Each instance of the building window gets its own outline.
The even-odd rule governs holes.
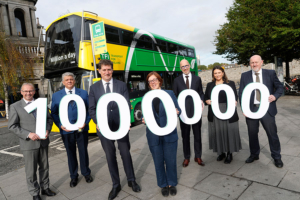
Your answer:
[[[25,37],[27,36],[26,33],[26,28],[25,24],[24,15],[23,11],[19,9],[16,9],[14,12],[15,16],[15,20],[16,24],[17,35],[21,37]]]

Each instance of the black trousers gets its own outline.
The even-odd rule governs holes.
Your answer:
[[[191,126],[193,131],[194,137],[194,144],[195,158],[201,158],[202,154],[202,150],[201,131],[202,119],[199,119],[201,120],[197,123],[192,125],[188,125],[184,123],[180,120],[180,124],[183,142],[183,146],[184,156],[185,159],[190,159],[191,155],[190,144],[190,138]]]
[[[275,116],[272,116],[267,112],[263,118],[259,119],[254,119],[246,118],[246,121],[248,129],[249,143],[250,151],[251,155],[258,156],[260,152],[259,140],[258,139],[259,125],[259,121],[260,121],[267,134],[268,139],[272,158],[275,159],[280,159],[281,157],[280,153],[281,151],[280,143],[277,132],[277,128],[275,120]],[[258,109],[258,107],[255,107],[255,110],[252,112],[256,112]]]
[[[102,146],[105,152],[108,165],[114,188],[118,187],[120,184],[120,180],[118,166],[117,162],[116,153],[115,140],[110,140],[106,138],[100,133],[98,131],[98,135],[100,139],[101,143]],[[118,146],[126,175],[127,177],[127,181],[135,181],[135,177],[134,172],[131,155],[130,152],[130,148],[129,135],[127,134],[126,136],[121,139],[117,140]]]
[[[88,147],[88,132],[86,131],[82,132],[74,131],[74,133],[66,134],[62,134],[62,138],[65,146],[68,158],[68,163],[71,180],[78,177],[78,163],[76,153],[76,142],[77,144],[80,161],[81,174],[84,176],[90,175],[91,171],[89,167],[89,159],[87,147]]]

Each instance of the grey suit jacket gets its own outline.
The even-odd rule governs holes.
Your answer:
[[[30,114],[23,108],[26,106],[26,102],[23,99],[11,105],[10,106],[8,128],[11,131],[19,137],[20,145],[20,149],[23,150],[29,150],[36,149],[40,148],[40,145],[44,146],[44,147],[49,145],[49,137],[45,140],[32,141],[31,139],[27,138],[30,132],[31,132],[35,133],[36,129],[36,120],[33,114],[31,112]],[[53,120],[48,110],[47,117],[46,130],[51,131]]]

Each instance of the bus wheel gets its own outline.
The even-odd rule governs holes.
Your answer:
[[[141,122],[142,118],[142,114],[141,105],[140,103],[136,105],[134,111],[134,118],[136,122]]]

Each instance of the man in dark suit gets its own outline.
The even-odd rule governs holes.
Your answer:
[[[240,103],[241,101],[242,93],[247,84],[254,82],[259,82],[264,84],[268,88],[270,95],[268,99],[270,103],[269,108],[265,116],[260,119],[251,119],[246,116],[246,121],[248,129],[250,151],[251,155],[246,161],[246,163],[251,163],[255,160],[258,160],[259,158],[260,149],[258,137],[259,127],[259,122],[260,120],[267,134],[271,151],[271,155],[274,160],[275,166],[279,168],[283,167],[283,163],[281,159],[281,153],[280,142],[277,133],[277,129],[275,119],[275,115],[277,114],[276,101],[282,94],[284,90],[282,83],[278,79],[276,74],[274,70],[261,69],[263,61],[259,55],[255,55],[250,58],[250,65],[252,70],[242,74],[240,82],[239,95]],[[257,112],[259,108],[260,102],[260,90],[256,90],[252,92],[250,102],[250,110],[253,112]]]
[[[183,163],[183,167],[187,167],[189,164],[191,155],[190,144],[190,131],[192,126],[194,137],[194,146],[195,156],[194,160],[200,165],[203,166],[205,165],[202,159],[201,160],[202,153],[201,130],[202,120],[200,119],[196,124],[190,125],[183,123],[180,119],[180,124],[183,142],[184,159]],[[202,101],[201,100],[202,105],[202,109],[204,108],[203,99],[204,99],[204,95],[202,87],[202,82],[200,77],[195,75],[190,72],[190,65],[188,61],[184,59],[180,63],[180,67],[182,72],[183,72],[182,76],[177,77],[174,81],[173,90],[177,98],[182,91],[186,89],[191,89],[196,91],[199,95]],[[189,118],[193,117],[194,113],[194,109],[192,97],[188,96],[185,102],[186,113]]]
[[[53,94],[51,108],[51,115],[53,118],[55,124],[59,127],[62,138],[67,152],[69,169],[71,179],[70,183],[70,187],[75,187],[78,182],[78,165],[76,151],[76,142],[77,144],[80,160],[81,174],[84,176],[87,183],[91,183],[93,180],[89,166],[89,159],[87,147],[88,147],[88,134],[90,117],[88,111],[88,95],[87,91],[80,89],[75,87],[75,77],[73,73],[67,72],[62,75],[62,83],[66,87],[61,90]],[[83,127],[79,127],[78,126],[79,130],[73,131],[67,130],[61,123],[59,116],[59,105],[62,98],[68,94],[75,94],[80,96],[83,100],[85,104],[86,110],[86,119]],[[78,115],[77,110],[77,104],[73,101],[71,101],[68,106],[68,116],[70,123],[76,123]]]
[[[50,142],[48,137],[52,127],[53,121],[51,117],[49,112],[47,112],[46,131],[46,139],[42,139],[35,133],[36,129],[36,118],[36,114],[36,110],[30,113],[29,113],[23,108],[34,101],[33,97],[35,93],[34,86],[30,83],[24,83],[21,88],[21,92],[23,99],[11,105],[9,114],[8,129],[19,137],[20,144],[20,148],[23,154],[25,162],[25,169],[28,189],[30,194],[33,196],[33,200],[41,200],[40,194],[40,186],[42,190],[41,195],[54,196],[57,194],[50,190],[49,175],[48,150],[48,146]],[[39,171],[40,185],[38,184],[36,172],[37,170],[37,166],[39,166]]]
[[[100,97],[105,94],[111,92],[118,93],[125,97],[128,103],[128,109],[130,109],[129,93],[125,83],[118,80],[112,78],[113,72],[113,63],[109,60],[103,59],[97,64],[98,70],[100,74],[102,79],[90,87],[89,100],[89,112],[91,117],[96,124],[98,129],[97,133],[100,139],[103,148],[105,152],[108,165],[110,173],[113,183],[113,187],[109,195],[108,199],[114,199],[120,191],[121,189],[118,167],[116,157],[116,149],[114,140],[110,140],[104,137],[99,131],[99,130],[96,117],[96,109],[97,103]],[[132,187],[133,192],[140,192],[141,190],[138,184],[136,183],[130,150],[129,133],[126,136],[118,140],[117,139],[118,146],[121,156],[129,187]],[[109,126],[112,131],[118,131],[120,123],[120,119],[118,105],[114,102],[110,102],[107,107],[108,123]]]

